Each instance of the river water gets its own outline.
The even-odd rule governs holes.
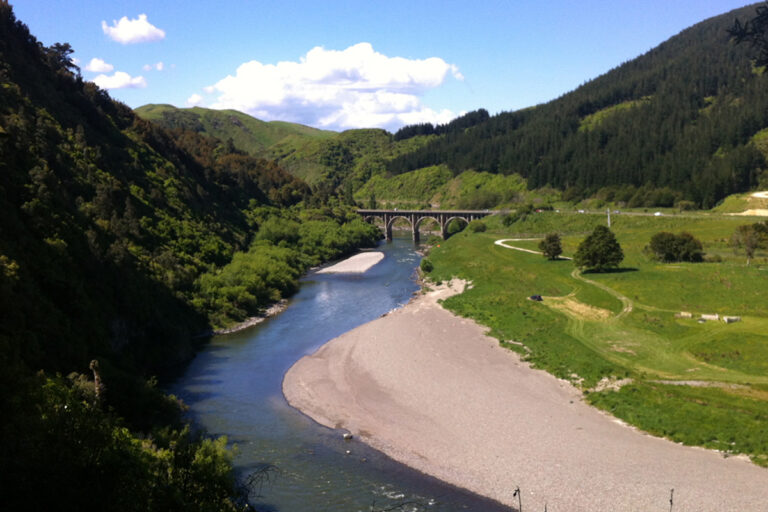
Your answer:
[[[311,273],[302,280],[301,288],[284,312],[248,330],[216,338],[198,354],[185,373],[169,390],[189,405],[191,420],[214,436],[224,435],[237,446],[235,465],[240,475],[247,475],[265,463],[278,468],[265,483],[251,487],[252,501],[258,510],[272,512],[370,512],[412,502],[399,510],[467,511],[505,511],[509,509],[411,470],[355,440],[344,441],[339,432],[321,426],[288,405],[282,394],[282,375],[301,357],[314,351],[327,341],[406,303],[418,288],[414,280],[419,258],[411,240],[397,239],[378,248],[385,253],[385,259],[362,275]]]

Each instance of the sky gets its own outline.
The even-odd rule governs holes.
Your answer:
[[[298,1],[200,0],[10,0],[16,15],[43,44],[70,42],[84,78],[109,91],[110,95],[134,108],[150,103],[240,110],[265,121],[282,120],[337,131],[353,128],[378,127],[393,131],[404,125],[424,122],[444,123],[464,113],[484,107],[492,114],[525,108],[550,101],[654,47],[693,24],[751,3],[741,0],[418,0]]]

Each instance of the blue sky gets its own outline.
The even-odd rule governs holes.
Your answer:
[[[630,0],[442,1],[302,1],[95,0],[11,0],[15,13],[45,45],[67,41],[74,49],[84,77],[108,89],[111,95],[135,108],[147,103],[168,103],[181,107],[197,105],[215,108],[235,108],[266,120],[286,120],[334,130],[377,126],[391,130],[415,122],[445,122],[464,112],[484,107],[492,113],[523,108],[549,101],[652,48],[695,23],[749,3],[737,0]]]

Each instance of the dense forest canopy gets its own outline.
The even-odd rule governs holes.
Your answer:
[[[272,162],[241,152],[232,144],[180,126],[169,130],[142,119],[91,82],[85,82],[71,59],[72,48],[65,43],[44,47],[16,17],[7,1],[0,0],[0,297],[0,484],[7,509],[138,510],[233,510],[245,498],[237,493],[225,440],[204,440],[182,425],[180,403],[157,390],[155,376],[167,377],[188,361],[211,328],[243,320],[298,289],[298,278],[308,267],[378,242],[378,229],[362,222],[334,192],[318,198],[307,184]],[[279,234],[293,229],[288,238]]]
[[[755,67],[750,46],[733,44],[729,31],[736,18],[751,18],[755,7],[746,7],[699,23],[643,55],[620,66],[549,103],[519,111],[498,114],[462,130],[449,131],[416,150],[392,159],[387,168],[395,174],[440,164],[448,165],[455,174],[469,169],[506,175],[516,173],[527,179],[530,190],[549,185],[568,192],[567,197],[578,199],[599,193],[612,200],[641,205],[667,205],[685,198],[707,208],[731,193],[746,191],[765,178],[765,157],[752,141],[768,126],[768,79],[763,68]],[[402,128],[402,134],[422,133],[423,125]]]

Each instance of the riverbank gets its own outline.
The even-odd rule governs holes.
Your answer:
[[[242,322],[227,328],[216,330],[211,333],[206,334],[208,335],[223,335],[236,333],[256,325],[284,311],[288,306],[288,299],[283,299],[269,307],[261,314],[257,316],[251,317]]]
[[[364,251],[343,260],[333,265],[317,270],[317,274],[348,273],[363,273],[384,259],[384,253],[376,251]],[[248,318],[244,321],[230,327],[217,330],[205,333],[204,336],[221,335],[233,334],[254,326],[284,311],[288,306],[288,299],[283,299],[267,308],[262,314]]]
[[[542,371],[532,369],[514,353],[504,349],[471,320],[456,317],[438,305],[438,300],[464,289],[462,284],[456,281],[417,297],[409,305],[342,335],[296,363],[285,376],[283,390],[288,402],[325,426],[344,429],[397,460],[453,484],[516,507],[515,487],[520,486],[525,509],[562,511],[599,510],[670,510],[670,489],[674,488],[674,511],[760,510],[768,499],[768,471],[740,458],[725,458],[717,452],[683,446],[640,433],[584,403],[577,388]]]

